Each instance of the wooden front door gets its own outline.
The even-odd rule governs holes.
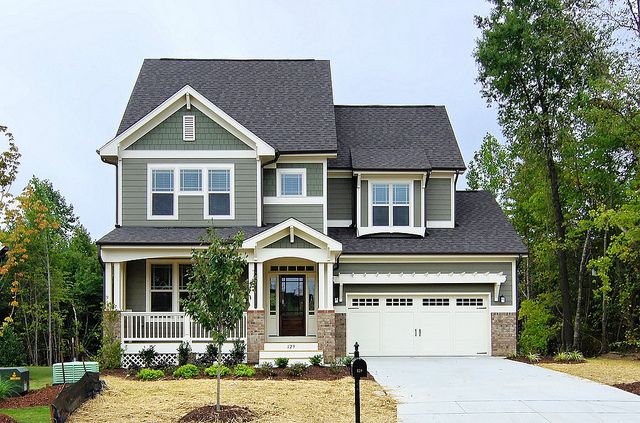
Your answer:
[[[305,336],[305,276],[301,275],[280,275],[280,283],[279,332],[279,336]]]

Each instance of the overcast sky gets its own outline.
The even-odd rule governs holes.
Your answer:
[[[49,179],[74,207],[82,222],[97,239],[114,227],[115,177],[114,167],[101,162],[95,150],[114,136],[143,59],[166,57],[193,58],[316,58],[331,60],[335,104],[441,104],[446,106],[467,164],[486,132],[499,133],[495,109],[488,109],[475,82],[476,68],[472,53],[478,32],[474,24],[474,15],[487,13],[488,5],[480,0],[436,1],[300,1],[137,1],[21,1],[3,1],[0,5],[0,123],[10,128],[23,155],[19,178],[14,191],[21,190],[32,175]]]

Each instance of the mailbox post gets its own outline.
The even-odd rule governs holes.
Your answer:
[[[360,423],[360,377],[367,377],[367,365],[364,359],[360,358],[358,349],[360,345],[356,342],[354,346],[354,359],[352,363],[352,375],[355,380],[355,422]]]

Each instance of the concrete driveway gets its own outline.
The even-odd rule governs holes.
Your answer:
[[[403,422],[472,422],[476,423],[485,422],[499,423],[506,422],[555,422],[570,423],[613,422],[617,423],[640,422],[640,397],[618,389],[583,379],[539,367],[498,358],[481,357],[457,358],[366,358],[369,370],[380,384],[398,399],[398,421]]]

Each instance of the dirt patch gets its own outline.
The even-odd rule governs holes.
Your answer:
[[[633,383],[640,381],[640,365],[638,360],[617,358],[615,359],[599,357],[597,358],[590,358],[584,363],[577,365],[571,365],[555,363],[545,363],[540,366],[542,367],[571,374],[580,377],[609,385]]]
[[[232,422],[236,423],[247,422],[254,420],[255,416],[248,408],[232,405],[221,405],[221,410],[217,411],[215,405],[211,405],[207,406],[204,406],[191,411],[179,420],[179,422],[219,422],[221,423]]]
[[[556,360],[551,356],[546,356],[544,357],[540,357],[540,360],[535,362],[529,360],[525,357],[508,357],[509,360],[520,362],[528,364],[549,364],[553,363],[558,364],[581,364],[586,362],[587,360],[578,361]]]
[[[0,414],[0,423],[19,423],[18,421],[9,416],[5,414]]]
[[[640,382],[634,382],[630,383],[626,383],[613,385],[615,387],[626,391],[637,395],[640,395]]]
[[[50,405],[62,389],[64,385],[58,385],[54,386],[51,386],[31,391],[22,396],[8,398],[0,402],[0,409],[7,408],[13,409],[18,408],[23,408],[37,406],[46,406]]]

